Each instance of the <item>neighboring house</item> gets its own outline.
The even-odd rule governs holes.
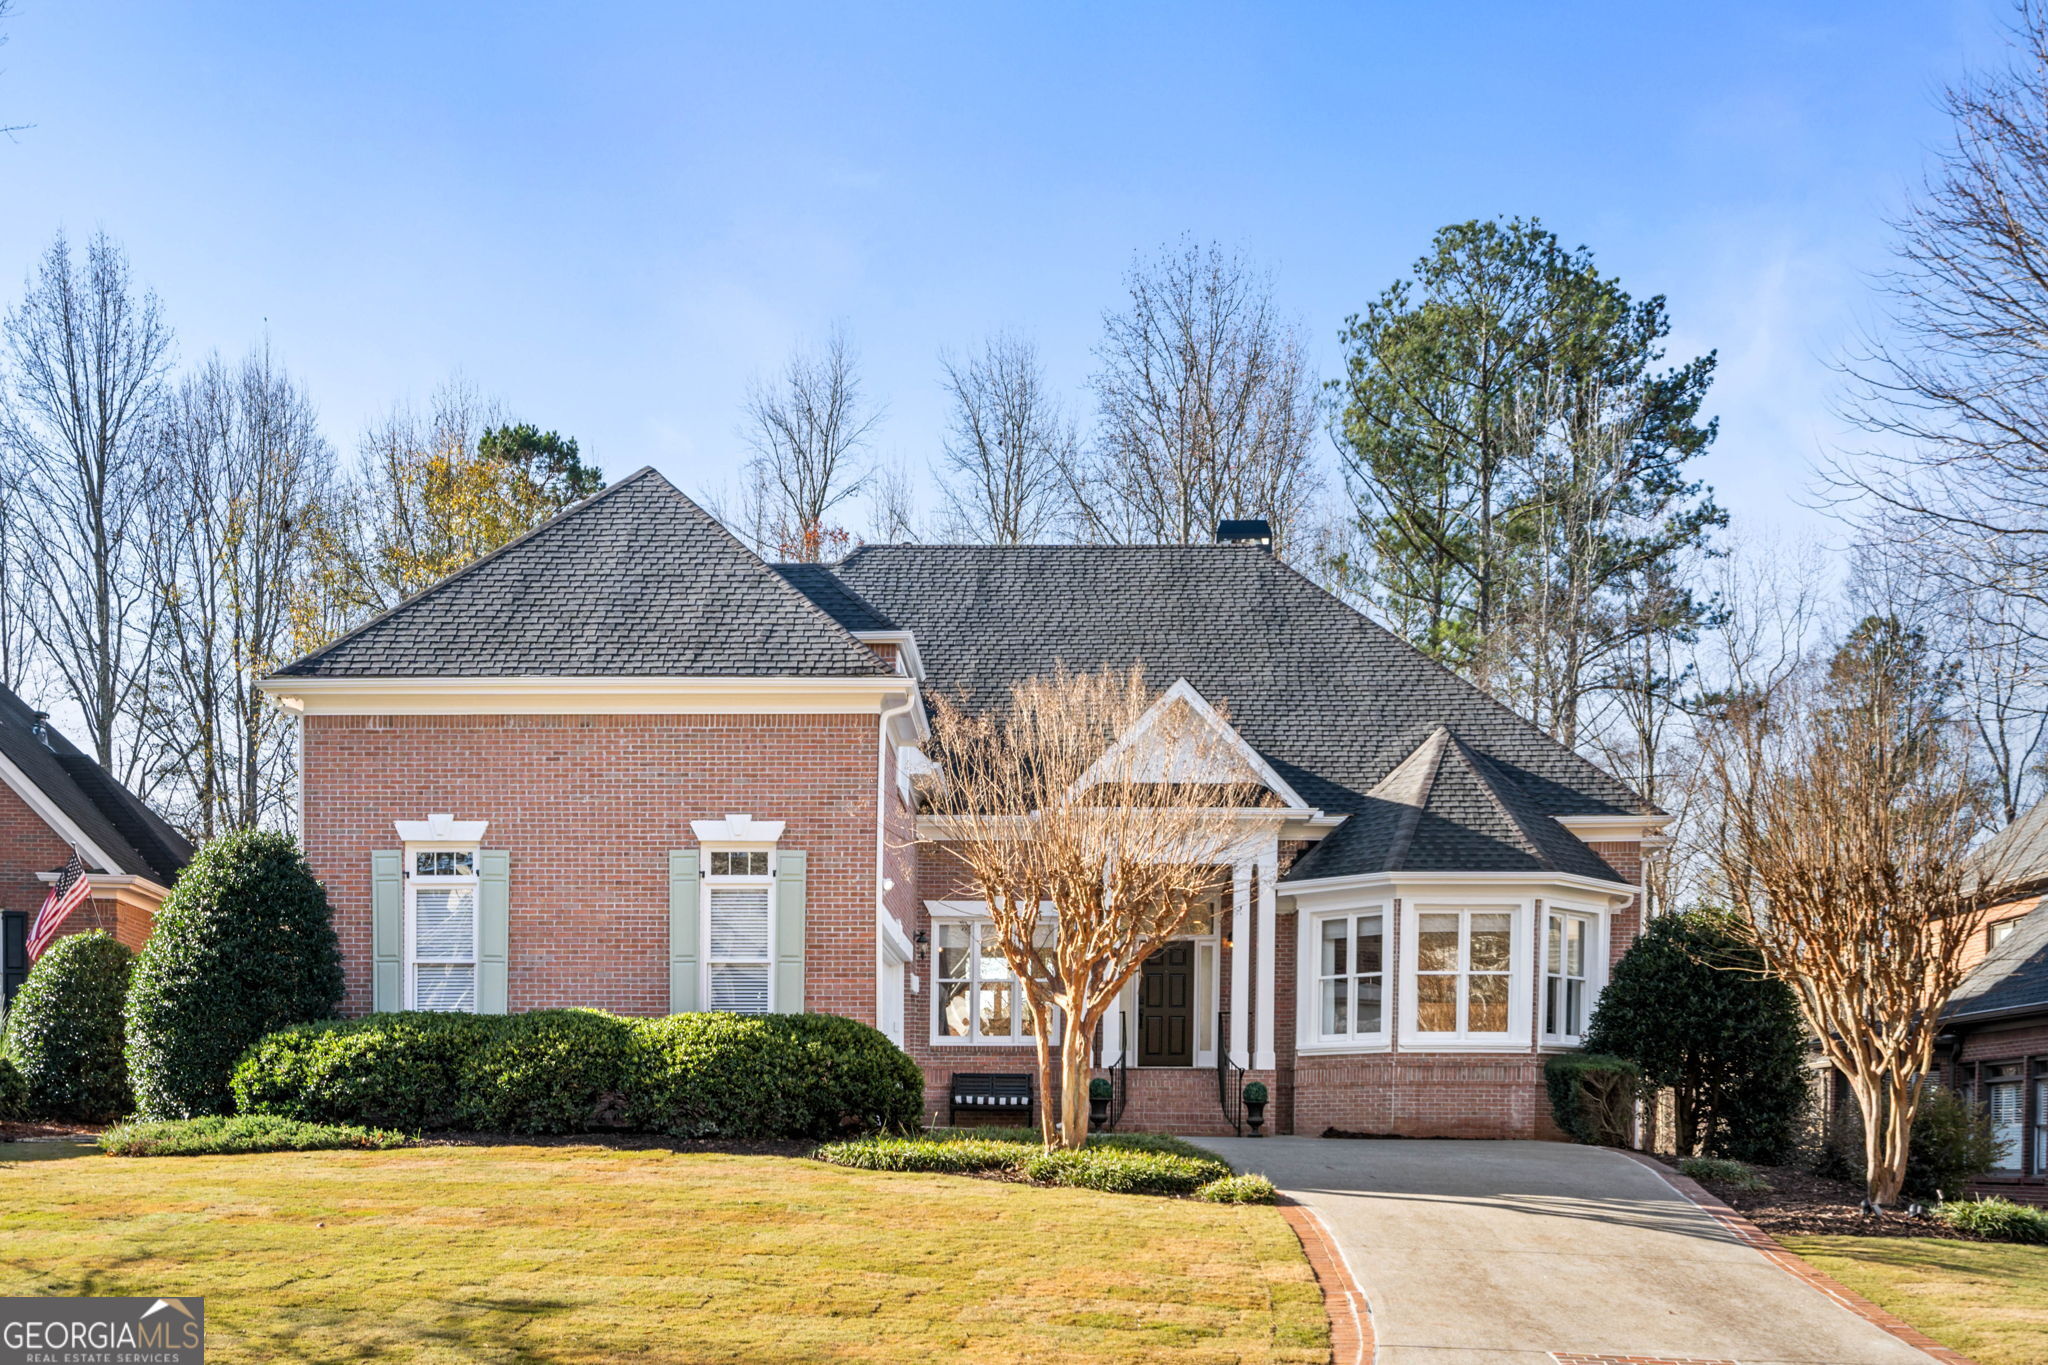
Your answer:
[[[59,935],[104,928],[132,949],[139,949],[150,931],[156,909],[193,850],[188,841],[89,757],[68,741],[11,691],[0,687],[0,970],[0,988],[9,1004],[27,970],[26,939],[29,926],[52,884],[75,850],[88,869],[92,897],[66,920]]]
[[[1977,963],[1945,1010],[1940,1048],[1945,1081],[1986,1108],[2003,1149],[2000,1166],[1978,1188],[2036,1202],[2048,1202],[2048,913],[2039,908],[2048,885],[2048,801],[2034,807],[1984,844],[1980,857],[2004,886],[2007,899],[1990,911],[1973,956]]]
[[[1668,819],[1627,788],[1310,583],[1255,543],[1162,547],[863,547],[837,565],[766,565],[653,471],[643,470],[265,681],[266,691],[300,717],[304,844],[334,903],[347,966],[346,1011],[591,1006],[639,1016],[694,1009],[834,1012],[875,1024],[919,1060],[941,1115],[954,1071],[1030,1071],[1033,1047],[977,898],[914,810],[928,697],[1000,698],[1012,682],[1051,671],[1144,663],[1165,704],[1228,711],[1231,746],[1266,791],[1244,816],[1215,908],[1153,957],[1098,1041],[1097,1064],[1127,1062],[1125,1127],[1225,1129],[1219,1060],[1271,1086],[1277,1131],[1549,1136],[1542,1056],[1574,1046],[1614,960],[1638,931],[1640,861]]]

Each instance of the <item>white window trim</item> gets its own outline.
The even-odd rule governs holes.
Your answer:
[[[700,844],[700,926],[699,1001],[705,1012],[713,1012],[712,978],[714,965],[766,965],[766,1013],[776,1013],[776,978],[778,921],[776,848],[773,839],[734,840],[729,838]],[[711,911],[713,890],[760,888],[765,891],[767,907],[766,959],[713,958]],[[716,875],[711,870],[713,853],[748,853],[767,851],[769,868],[764,876]],[[779,839],[782,822],[750,822],[746,815],[728,818],[751,825],[745,833],[766,833],[770,827]],[[731,827],[727,822],[694,822],[700,837],[708,826],[724,832]]]
[[[1399,980],[1394,959],[1398,930],[1390,903],[1377,901],[1358,905],[1324,908],[1300,914],[1297,996],[1297,1051],[1306,1054],[1335,1054],[1386,1051],[1390,1049]],[[1324,1035],[1319,1025],[1322,1017],[1320,956],[1322,924],[1333,919],[1356,920],[1359,916],[1377,914],[1382,918],[1381,1016],[1378,1030],[1340,1035]]]
[[[1434,901],[1403,900],[1397,956],[1400,977],[1398,1038],[1401,1051],[1434,1052],[1526,1050],[1531,1046],[1533,998],[1530,943],[1534,900],[1503,902],[1475,898]],[[1422,1032],[1416,1027],[1419,1015],[1418,954],[1419,916],[1430,913],[1506,913],[1510,922],[1507,1029],[1500,1032]],[[1469,935],[1469,917],[1461,928],[1461,944]]]
[[[1549,917],[1554,914],[1579,918],[1587,922],[1586,942],[1584,1022],[1589,1022],[1607,983],[1611,915],[1593,907],[1561,902],[1544,902],[1539,916],[1540,928],[1536,941],[1538,990],[1536,1004],[1536,1022],[1542,1047],[1554,1050],[1569,1050],[1581,1047],[1583,1035],[1557,1035],[1545,1031],[1548,983],[1548,947]]]
[[[970,1000],[979,997],[980,932],[993,926],[983,901],[929,900],[925,904],[931,924],[930,953],[930,1004],[926,1014],[932,1046],[948,1048],[977,1047],[998,1048],[1035,1047],[1035,1036],[1023,1031],[1022,1023],[1026,1009],[1022,990],[1013,981],[1013,1036],[1004,1039],[975,1036],[979,1026],[978,1008],[971,1016],[970,1031],[965,1037],[944,1034],[942,1024],[945,980],[939,971],[940,927],[947,924],[968,926],[973,936],[970,949]],[[1041,923],[1055,923],[1052,902],[1041,902]],[[1056,1052],[1060,1045],[1055,1016],[1055,1032],[1048,1042]]]
[[[476,1012],[477,992],[480,986],[480,929],[481,907],[480,846],[475,842],[443,840],[405,843],[401,852],[403,876],[403,989],[404,1009],[417,1009],[417,968],[421,963],[417,953],[417,920],[416,897],[419,889],[466,888],[471,895],[471,939],[468,963],[472,970],[471,1014]],[[434,876],[423,878],[416,873],[417,854],[444,852],[469,853],[472,867],[469,876]],[[473,824],[480,839],[483,822],[456,822],[456,833],[467,834]],[[427,822],[398,822],[402,830],[409,825],[422,830],[429,827]],[[433,959],[428,965],[454,962],[450,959]],[[444,816],[435,819],[444,823],[437,827],[446,828]]]

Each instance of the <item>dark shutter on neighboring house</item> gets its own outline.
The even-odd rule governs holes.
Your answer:
[[[27,973],[28,965],[26,942],[29,917],[25,911],[5,911],[0,913],[0,1004],[10,1006]]]

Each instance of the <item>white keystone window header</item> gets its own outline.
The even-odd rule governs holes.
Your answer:
[[[692,827],[699,842],[705,844],[774,844],[782,837],[786,821],[756,820],[749,814],[729,814],[722,820],[691,821]]]
[[[450,813],[433,813],[424,821],[395,821],[394,826],[401,841],[408,843],[480,843],[488,826],[488,821],[456,821]]]

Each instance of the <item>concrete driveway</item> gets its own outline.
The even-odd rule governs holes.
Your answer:
[[[1322,1217],[1370,1304],[1379,1365],[1552,1365],[1552,1353],[1718,1360],[1755,1365],[1929,1365],[1932,1358],[1851,1313],[1765,1259],[1645,1167],[1614,1152],[1559,1143],[1437,1140],[1383,1141],[1275,1137],[1258,1140],[1197,1138],[1243,1171],[1260,1172]]]

